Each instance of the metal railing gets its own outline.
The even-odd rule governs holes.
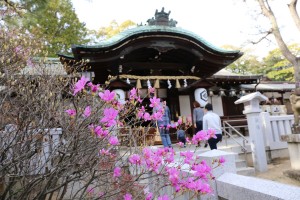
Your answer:
[[[223,130],[224,134],[226,147],[228,145],[227,141],[227,137],[229,137],[236,143],[240,146],[242,151],[245,155],[245,159],[246,159],[247,149],[246,144],[249,143],[248,139],[241,133],[235,128],[246,128],[249,126],[247,125],[231,125],[230,123],[240,122],[244,122],[246,120],[244,119],[240,119],[238,120],[229,120],[223,121]],[[242,138],[242,143],[235,138],[234,139],[232,130],[236,134],[241,138]]]

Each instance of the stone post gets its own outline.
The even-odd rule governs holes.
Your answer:
[[[283,141],[287,141],[288,145],[289,154],[290,156],[291,168],[294,170],[300,170],[300,134],[288,134],[290,135],[285,135],[281,136],[281,138]]]
[[[250,139],[252,153],[252,157],[255,169],[256,170],[260,172],[268,171],[267,170],[267,160],[265,148],[263,132],[262,127],[262,123],[260,119],[259,115],[261,111],[259,104],[261,101],[266,101],[268,97],[266,97],[259,92],[255,92],[241,97],[240,99],[235,102],[235,104],[238,104],[243,103],[244,105],[244,109],[243,114],[245,114],[247,118],[248,127]]]

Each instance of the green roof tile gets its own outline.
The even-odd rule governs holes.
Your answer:
[[[128,29],[106,40],[102,41],[97,45],[74,45],[75,47],[94,48],[105,48],[119,43],[124,40],[125,40],[130,37],[138,34],[155,32],[160,33],[172,33],[179,34],[194,38],[195,39],[210,48],[221,53],[238,53],[241,51],[237,50],[227,50],[217,47],[205,40],[203,38],[196,34],[190,31],[180,28],[176,27],[162,26],[157,25],[151,26],[146,25],[144,26],[138,26],[134,28]]]

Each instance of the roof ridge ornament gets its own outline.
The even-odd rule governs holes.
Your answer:
[[[176,27],[177,21],[176,21],[172,19],[169,20],[169,16],[171,12],[170,10],[167,14],[164,10],[164,8],[163,6],[160,12],[158,12],[157,8],[155,12],[155,17],[151,17],[153,18],[147,20],[149,26],[153,25],[166,26],[172,27]]]

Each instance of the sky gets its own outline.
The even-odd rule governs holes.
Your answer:
[[[268,37],[273,41],[264,42],[258,45],[253,45],[248,41],[256,41],[258,38],[258,25],[265,29],[269,28],[267,20],[262,16],[257,17],[255,10],[257,5],[251,0],[246,1],[246,3],[242,0],[151,0],[105,0],[72,0],[73,5],[80,21],[85,23],[88,29],[98,30],[101,27],[108,26],[111,21],[116,20],[119,24],[129,19],[139,24],[141,23],[146,24],[148,19],[154,17],[155,10],[161,11],[163,6],[166,12],[172,11],[169,18],[177,21],[177,27],[179,27],[194,32],[212,44],[218,47],[225,45],[232,45],[237,47],[243,51],[243,49],[251,49],[253,54],[262,57],[266,55],[271,50],[277,47],[272,37]],[[296,35],[297,29],[291,23],[293,22],[288,14],[287,4],[285,0],[276,0],[274,10],[278,14],[277,17],[284,34],[285,41],[289,43],[296,41],[300,41],[300,34]]]

